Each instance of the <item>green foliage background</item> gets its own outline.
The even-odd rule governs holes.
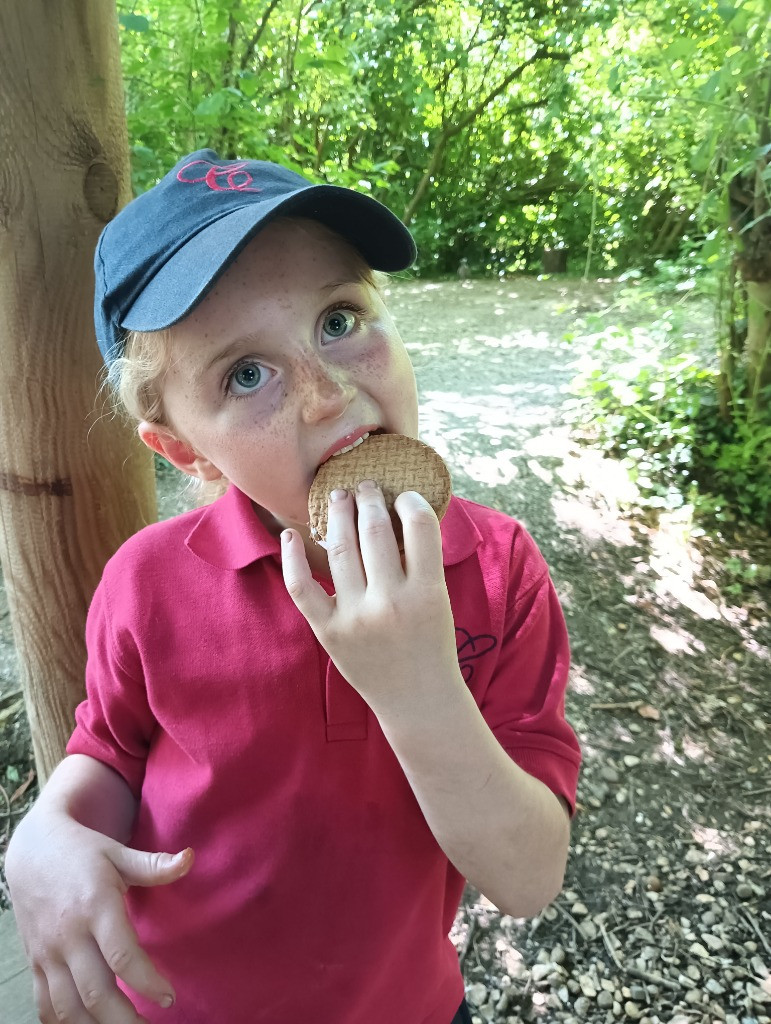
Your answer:
[[[119,7],[129,123],[137,190],[147,187],[183,152],[209,145],[225,155],[281,159],[320,179],[366,188],[412,220],[424,256],[421,270],[454,271],[462,253],[477,273],[539,268],[543,245],[567,245],[573,267],[584,270],[591,243],[591,272],[611,271],[676,253],[684,237],[703,237],[724,223],[720,185],[753,160],[758,138],[757,107],[748,94],[758,87],[768,57],[767,0],[722,4],[715,0],[615,3],[537,0],[453,0],[441,3],[370,0],[269,0],[158,0]]]
[[[208,145],[227,157],[246,156],[280,161],[315,179],[360,188],[387,203],[409,223],[419,245],[418,275],[455,274],[462,258],[477,276],[541,271],[544,248],[567,249],[569,271],[587,276],[616,275],[633,267],[649,275],[674,264],[682,277],[707,276],[714,282],[719,328],[712,351],[695,356],[694,371],[668,377],[667,414],[707,463],[696,475],[721,494],[747,470],[754,492],[729,499],[734,511],[768,523],[771,450],[768,407],[771,382],[771,128],[770,0],[444,0],[146,0],[118,5],[135,190],[141,191],[160,177],[180,154]],[[613,402],[624,389],[599,387],[592,383],[597,422],[616,432],[618,445],[637,451],[641,442]],[[689,355],[672,334],[675,361]],[[654,366],[644,373],[658,395]]]

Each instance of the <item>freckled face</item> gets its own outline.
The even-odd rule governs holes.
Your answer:
[[[307,493],[323,456],[350,435],[377,428],[417,437],[418,419],[415,377],[406,350],[377,290],[361,278],[361,264],[346,242],[313,222],[297,220],[272,223],[257,235],[195,310],[172,329],[172,359],[162,395],[170,429],[277,520],[279,526],[303,527],[307,520]]]

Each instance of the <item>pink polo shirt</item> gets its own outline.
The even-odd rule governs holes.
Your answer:
[[[140,802],[131,845],[148,851],[195,848],[196,863],[187,877],[167,887],[130,889],[126,903],[142,944],[178,992],[175,1008],[165,1011],[132,994],[138,1010],[153,1024],[393,1024],[449,1024],[464,994],[457,954],[448,936],[465,884],[432,836],[409,785],[372,712],[336,669],[285,591],[277,539],[267,532],[244,495],[233,487],[215,504],[148,527],[129,540],[108,563],[87,619],[87,700],[79,706],[68,752],[91,755],[120,772]],[[516,762],[573,805],[579,764],[578,744],[562,713],[569,655],[564,621],[542,557],[523,527],[500,513],[454,498],[442,525],[444,560],[463,674],[493,733]]]

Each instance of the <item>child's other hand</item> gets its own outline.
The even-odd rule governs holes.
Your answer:
[[[312,577],[300,538],[291,530],[283,534],[283,569],[288,592],[345,678],[360,692],[376,713],[406,709],[405,704],[436,700],[452,684],[462,680],[458,667],[453,619],[444,577],[440,528],[435,514],[426,500],[413,491],[399,495],[394,506],[403,523],[404,557],[400,555],[381,490],[374,485],[361,484],[357,492],[358,524],[354,512],[354,498],[346,492],[334,492],[336,500],[330,500],[327,536],[328,559],[336,594],[330,597]]]
[[[143,1020],[116,984],[116,975],[137,992],[163,1006],[173,1002],[173,988],[157,971],[141,947],[127,918],[123,896],[130,885],[154,886],[171,883],[187,873],[194,857],[190,849],[176,855],[135,851],[64,816],[47,816],[36,822],[34,809],[20,825],[10,847],[6,866],[16,919],[33,972],[34,995],[39,1018],[43,1024],[95,1024],[135,1024]]]

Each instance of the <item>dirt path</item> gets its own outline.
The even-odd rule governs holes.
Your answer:
[[[654,529],[619,513],[627,484],[610,466],[571,444],[561,415],[575,354],[560,341],[581,314],[606,309],[613,300],[613,285],[519,279],[508,282],[395,283],[390,301],[416,366],[422,402],[422,436],[448,459],[457,493],[504,510],[526,523],[548,560],[568,618],[574,657],[569,713],[583,744],[585,758],[566,891],[537,920],[525,922],[505,918],[470,891],[455,927],[476,1021],[556,1021],[769,1024],[771,1017],[771,820],[771,734],[768,727],[771,634],[761,595],[743,609],[731,606],[714,580],[709,549],[696,549],[685,524],[673,514]],[[15,677],[7,617],[0,603],[0,717],[0,776],[11,793],[29,767],[23,716],[13,710]],[[163,510],[171,513],[178,502],[165,481]]]

